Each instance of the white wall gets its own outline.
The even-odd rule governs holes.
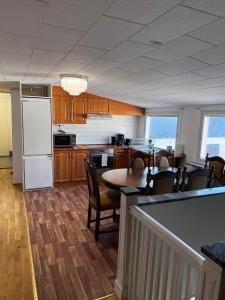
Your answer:
[[[13,162],[13,184],[22,183],[23,178],[22,161],[22,131],[21,112],[21,108],[20,93],[19,88],[16,87],[11,89],[11,93],[12,119],[12,140]]]
[[[102,144],[110,142],[110,137],[118,133],[124,134],[128,138],[133,138],[138,136],[139,122],[139,117],[127,116],[113,116],[112,120],[87,120],[87,124],[70,124],[62,125],[61,128],[68,133],[75,133],[77,136],[77,144]],[[55,124],[53,127],[53,132],[56,132],[58,128]]]
[[[186,155],[187,161],[195,161],[195,162],[199,161],[200,153],[201,131],[201,118],[203,112],[225,112],[225,105],[208,105],[206,106],[200,106],[198,107],[194,106],[182,108],[174,108],[146,109],[146,115],[153,114],[160,114],[164,115],[173,114],[179,114],[180,118],[177,140],[177,144],[184,144],[184,151]]]
[[[12,128],[11,109],[11,97],[10,93],[0,93],[0,142],[0,156],[9,156],[9,153],[12,149]]]

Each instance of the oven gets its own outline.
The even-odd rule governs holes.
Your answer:
[[[90,150],[90,161],[95,164],[98,174],[102,174],[104,172],[113,168],[113,152],[112,152],[108,150],[101,150],[94,149]]]

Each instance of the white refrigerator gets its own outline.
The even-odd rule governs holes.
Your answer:
[[[50,99],[36,98],[31,98],[22,98],[23,144],[23,182],[24,190],[31,190],[35,189],[48,188],[53,186],[52,163],[52,139],[51,104]]]

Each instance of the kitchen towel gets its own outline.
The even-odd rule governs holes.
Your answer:
[[[108,158],[108,154],[107,153],[105,154],[106,153],[102,154],[101,161],[101,166],[103,167],[107,167]]]

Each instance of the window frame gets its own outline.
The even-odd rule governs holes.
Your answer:
[[[202,163],[202,162],[204,163],[205,161],[205,157],[203,160],[201,157],[201,152],[203,136],[204,124],[204,118],[207,117],[216,117],[218,116],[225,117],[225,110],[221,111],[214,110],[216,111],[203,111],[201,112],[200,129],[199,135],[198,154],[198,161]]]
[[[146,115],[145,130],[145,139],[146,139],[150,138],[148,137],[150,129],[150,117],[177,117],[177,126],[176,131],[175,146],[175,148],[177,144],[179,144],[180,135],[181,127],[181,116],[182,118],[181,112],[169,112],[163,113],[157,112],[155,113],[151,112],[153,113],[149,113]],[[173,150],[175,150],[174,148]]]

